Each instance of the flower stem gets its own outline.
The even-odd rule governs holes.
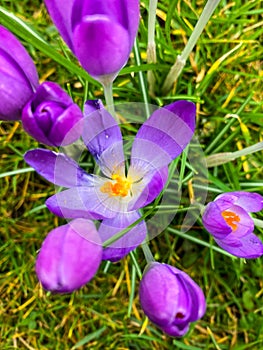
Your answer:
[[[263,141],[261,141],[251,146],[244,148],[244,149],[233,152],[225,152],[213,154],[207,157],[206,158],[207,167],[212,167],[227,163],[228,162],[235,160],[237,158],[249,155],[255,152],[259,151],[263,149]]]
[[[110,81],[106,83],[103,83],[104,93],[105,98],[106,102],[106,105],[108,110],[114,118],[118,121],[117,117],[116,116],[114,105],[113,94],[113,85],[112,81]]]
[[[263,220],[252,218],[254,222],[255,226],[257,226],[261,228],[263,228]]]
[[[152,263],[150,262],[155,262],[155,260],[147,243],[144,243],[140,246],[142,246],[142,248],[145,258],[147,262],[147,264]]]
[[[188,58],[203,30],[212,15],[218,4],[221,0],[208,0],[198,21],[185,47],[181,55],[177,56],[175,64],[171,68],[165,80],[163,87],[163,93],[167,93],[171,88],[173,84],[177,79],[181,72]]]
[[[147,55],[147,63],[156,63],[156,54],[155,33],[155,22],[156,18],[157,0],[150,0],[149,7],[148,28],[148,34]],[[149,86],[149,94],[154,97],[154,88],[156,79],[155,78],[153,71],[149,70],[147,73],[147,78]]]
[[[142,94],[145,107],[145,112],[147,120],[148,119],[150,115],[148,100],[147,89],[146,83],[143,72],[139,70],[138,74],[139,78],[139,82],[141,89]],[[139,47],[138,41],[136,38],[134,45],[134,54],[136,65],[139,66],[141,65],[141,61]]]

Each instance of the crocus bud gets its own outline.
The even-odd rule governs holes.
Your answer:
[[[38,75],[34,64],[31,58],[25,49],[15,36],[2,26],[0,26],[0,119],[5,120],[19,120],[21,117],[22,109],[34,92],[38,85]]]
[[[139,23],[139,1],[137,0],[72,0],[45,0],[45,4],[54,23],[65,41],[79,60],[85,70],[92,76],[98,80],[102,81],[110,76],[113,80],[122,67],[126,64],[135,39]]]
[[[51,146],[58,146],[71,144],[80,137],[82,130],[82,120],[83,116],[79,107],[73,102],[71,98],[58,84],[51,82],[44,82],[39,86],[34,95],[33,94],[24,108],[22,114],[22,121],[25,131],[41,143]]]
[[[96,273],[100,264],[102,256],[102,245],[96,228],[92,221],[81,219],[76,219],[65,225],[60,226],[52,230],[47,236],[42,245],[36,261],[36,272],[39,280],[45,289],[57,293],[69,293],[81,287],[91,280]]]
[[[199,286],[185,273],[169,265],[155,262],[149,264],[146,269],[140,283],[139,292],[140,302],[143,310],[150,320],[170,336],[179,337],[183,336],[188,331],[190,323],[198,320],[204,315],[206,307],[205,297]]]
[[[263,245],[260,239],[253,233],[254,229],[254,222],[250,215],[250,212],[257,212],[263,209],[263,197],[256,193],[250,193],[242,191],[224,193],[216,197],[214,201],[207,204],[202,217],[203,224],[207,231],[212,234],[215,240],[219,246],[231,254],[241,258],[257,258],[263,255]]]

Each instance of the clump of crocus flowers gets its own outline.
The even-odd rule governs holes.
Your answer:
[[[96,274],[102,260],[119,261],[140,245],[147,247],[147,224],[143,216],[143,210],[161,194],[168,180],[168,165],[180,155],[190,142],[195,130],[195,104],[186,100],[180,100],[158,109],[142,124],[133,141],[128,170],[124,154],[121,130],[116,120],[98,99],[86,101],[83,112],[67,93],[55,82],[44,82],[40,84],[35,65],[25,49],[12,33],[0,25],[0,120],[21,120],[24,130],[39,142],[48,146],[66,146],[80,138],[99,167],[100,173],[90,174],[80,167],[78,162],[64,153],[41,148],[28,151],[25,155],[24,160],[47,180],[63,189],[47,199],[46,206],[55,215],[67,219],[68,223],[55,228],[48,233],[36,257],[36,274],[43,287],[47,290],[56,293],[71,293],[88,283]],[[62,37],[85,70],[105,87],[109,87],[129,58],[139,25],[139,0],[66,0],[44,0],[52,19]],[[147,263],[139,288],[139,296],[142,309],[151,321],[169,336],[180,337],[186,334],[192,322],[199,320],[205,313],[206,303],[203,291],[186,273],[173,266],[156,262],[143,247]],[[263,209],[263,197],[258,194],[238,191],[222,194],[206,205],[203,215],[203,226],[212,234],[219,246],[231,254],[243,258],[257,258],[263,254],[263,244],[253,232],[254,223],[250,213],[257,212]]]
[[[104,107],[101,101],[87,101],[84,110],[83,132],[82,139],[88,150],[92,154],[100,169],[101,175],[86,173],[75,160],[62,153],[58,153],[45,149],[30,150],[25,155],[25,161],[41,175],[56,185],[67,188],[47,199],[46,204],[49,210],[56,215],[71,220],[67,225],[60,226],[49,233],[40,250],[37,260],[36,269],[39,280],[45,288],[54,292],[68,292],[77,289],[90,280],[91,275],[95,275],[100,260],[118,261],[145,241],[147,233],[147,224],[141,217],[140,210],[152,202],[161,193],[168,179],[168,164],[181,154],[192,138],[195,126],[195,105],[191,102],[183,100],[158,109],[143,123],[134,139],[131,151],[130,164],[126,175],[122,136],[120,128],[116,121]],[[206,306],[204,294],[198,285],[185,273],[169,265],[151,262],[146,268],[140,284],[140,299],[142,308],[149,319],[170,336],[183,336],[189,328],[190,323],[196,321],[203,316]],[[104,243],[123,230],[127,229],[133,225],[126,233],[105,247]],[[98,231],[91,220],[99,221]],[[87,260],[86,265],[81,263],[82,258]],[[79,271],[73,279],[74,271]],[[80,259],[76,258],[80,253]]]

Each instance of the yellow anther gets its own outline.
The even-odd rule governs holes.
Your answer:
[[[240,222],[240,217],[235,213],[231,211],[226,210],[222,212],[222,215],[225,221],[232,229],[234,232],[238,227],[237,223]],[[233,222],[237,222],[235,223]]]
[[[128,195],[131,185],[132,182],[130,181],[125,177],[123,177],[117,174],[113,174],[111,179],[116,181],[115,183],[109,182],[111,181],[106,182],[102,185],[100,189],[102,193],[107,193],[111,196],[116,196],[125,197]]]

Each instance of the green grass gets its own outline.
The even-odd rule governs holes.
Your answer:
[[[168,229],[151,241],[150,246],[156,259],[173,265],[187,272],[204,290],[207,300],[207,313],[201,320],[192,325],[188,334],[181,339],[174,339],[165,335],[152,324],[147,322],[139,305],[138,294],[139,279],[135,263],[143,270],[145,262],[140,248],[132,255],[115,264],[103,263],[98,273],[88,285],[71,295],[52,295],[44,291],[38,283],[34,270],[35,257],[43,239],[50,230],[64,221],[53,216],[44,206],[45,199],[55,192],[55,188],[29,169],[23,160],[23,153],[39,144],[23,132],[20,123],[1,122],[0,127],[0,195],[1,199],[0,214],[1,219],[0,232],[0,349],[39,349],[43,350],[86,349],[188,349],[232,349],[236,350],[259,349],[263,347],[262,258],[248,261],[230,257],[220,251],[202,225],[200,219],[187,232],[179,233],[189,203],[189,191],[191,170],[184,155],[178,162],[178,171],[182,186],[182,201],[174,220]],[[159,0],[156,29],[157,65],[148,65],[146,61],[147,19],[148,1],[141,2],[141,19],[137,50],[141,62],[133,53],[129,62],[114,83],[115,102],[146,102],[161,106],[182,98],[190,99],[197,104],[197,125],[196,136],[206,156],[220,152],[234,152],[263,140],[262,82],[263,74],[260,60],[263,56],[262,37],[262,0],[229,2],[222,0],[208,24],[176,84],[168,95],[162,95],[161,90],[165,77],[190,35],[203,6],[203,1],[177,1]],[[27,27],[21,28],[14,19],[0,12],[0,21],[18,35],[36,63],[40,78],[58,82],[70,92],[81,107],[86,98],[104,98],[102,88],[81,69],[59,37],[47,14],[43,5],[36,1],[0,1],[0,6],[25,22]],[[263,194],[263,173],[262,150],[229,163],[208,169],[208,178],[203,178],[193,190],[196,198],[204,193],[202,188],[208,188],[207,201],[212,200],[218,193],[231,190],[255,191]],[[152,69],[156,78],[155,97],[147,96],[146,75],[148,69]],[[254,231],[263,239],[263,229],[258,228]],[[257,213],[256,217],[263,220],[263,213]],[[39,36],[33,35],[27,28],[33,29]],[[43,38],[48,45],[38,39]],[[134,133],[132,129],[126,133]]]

